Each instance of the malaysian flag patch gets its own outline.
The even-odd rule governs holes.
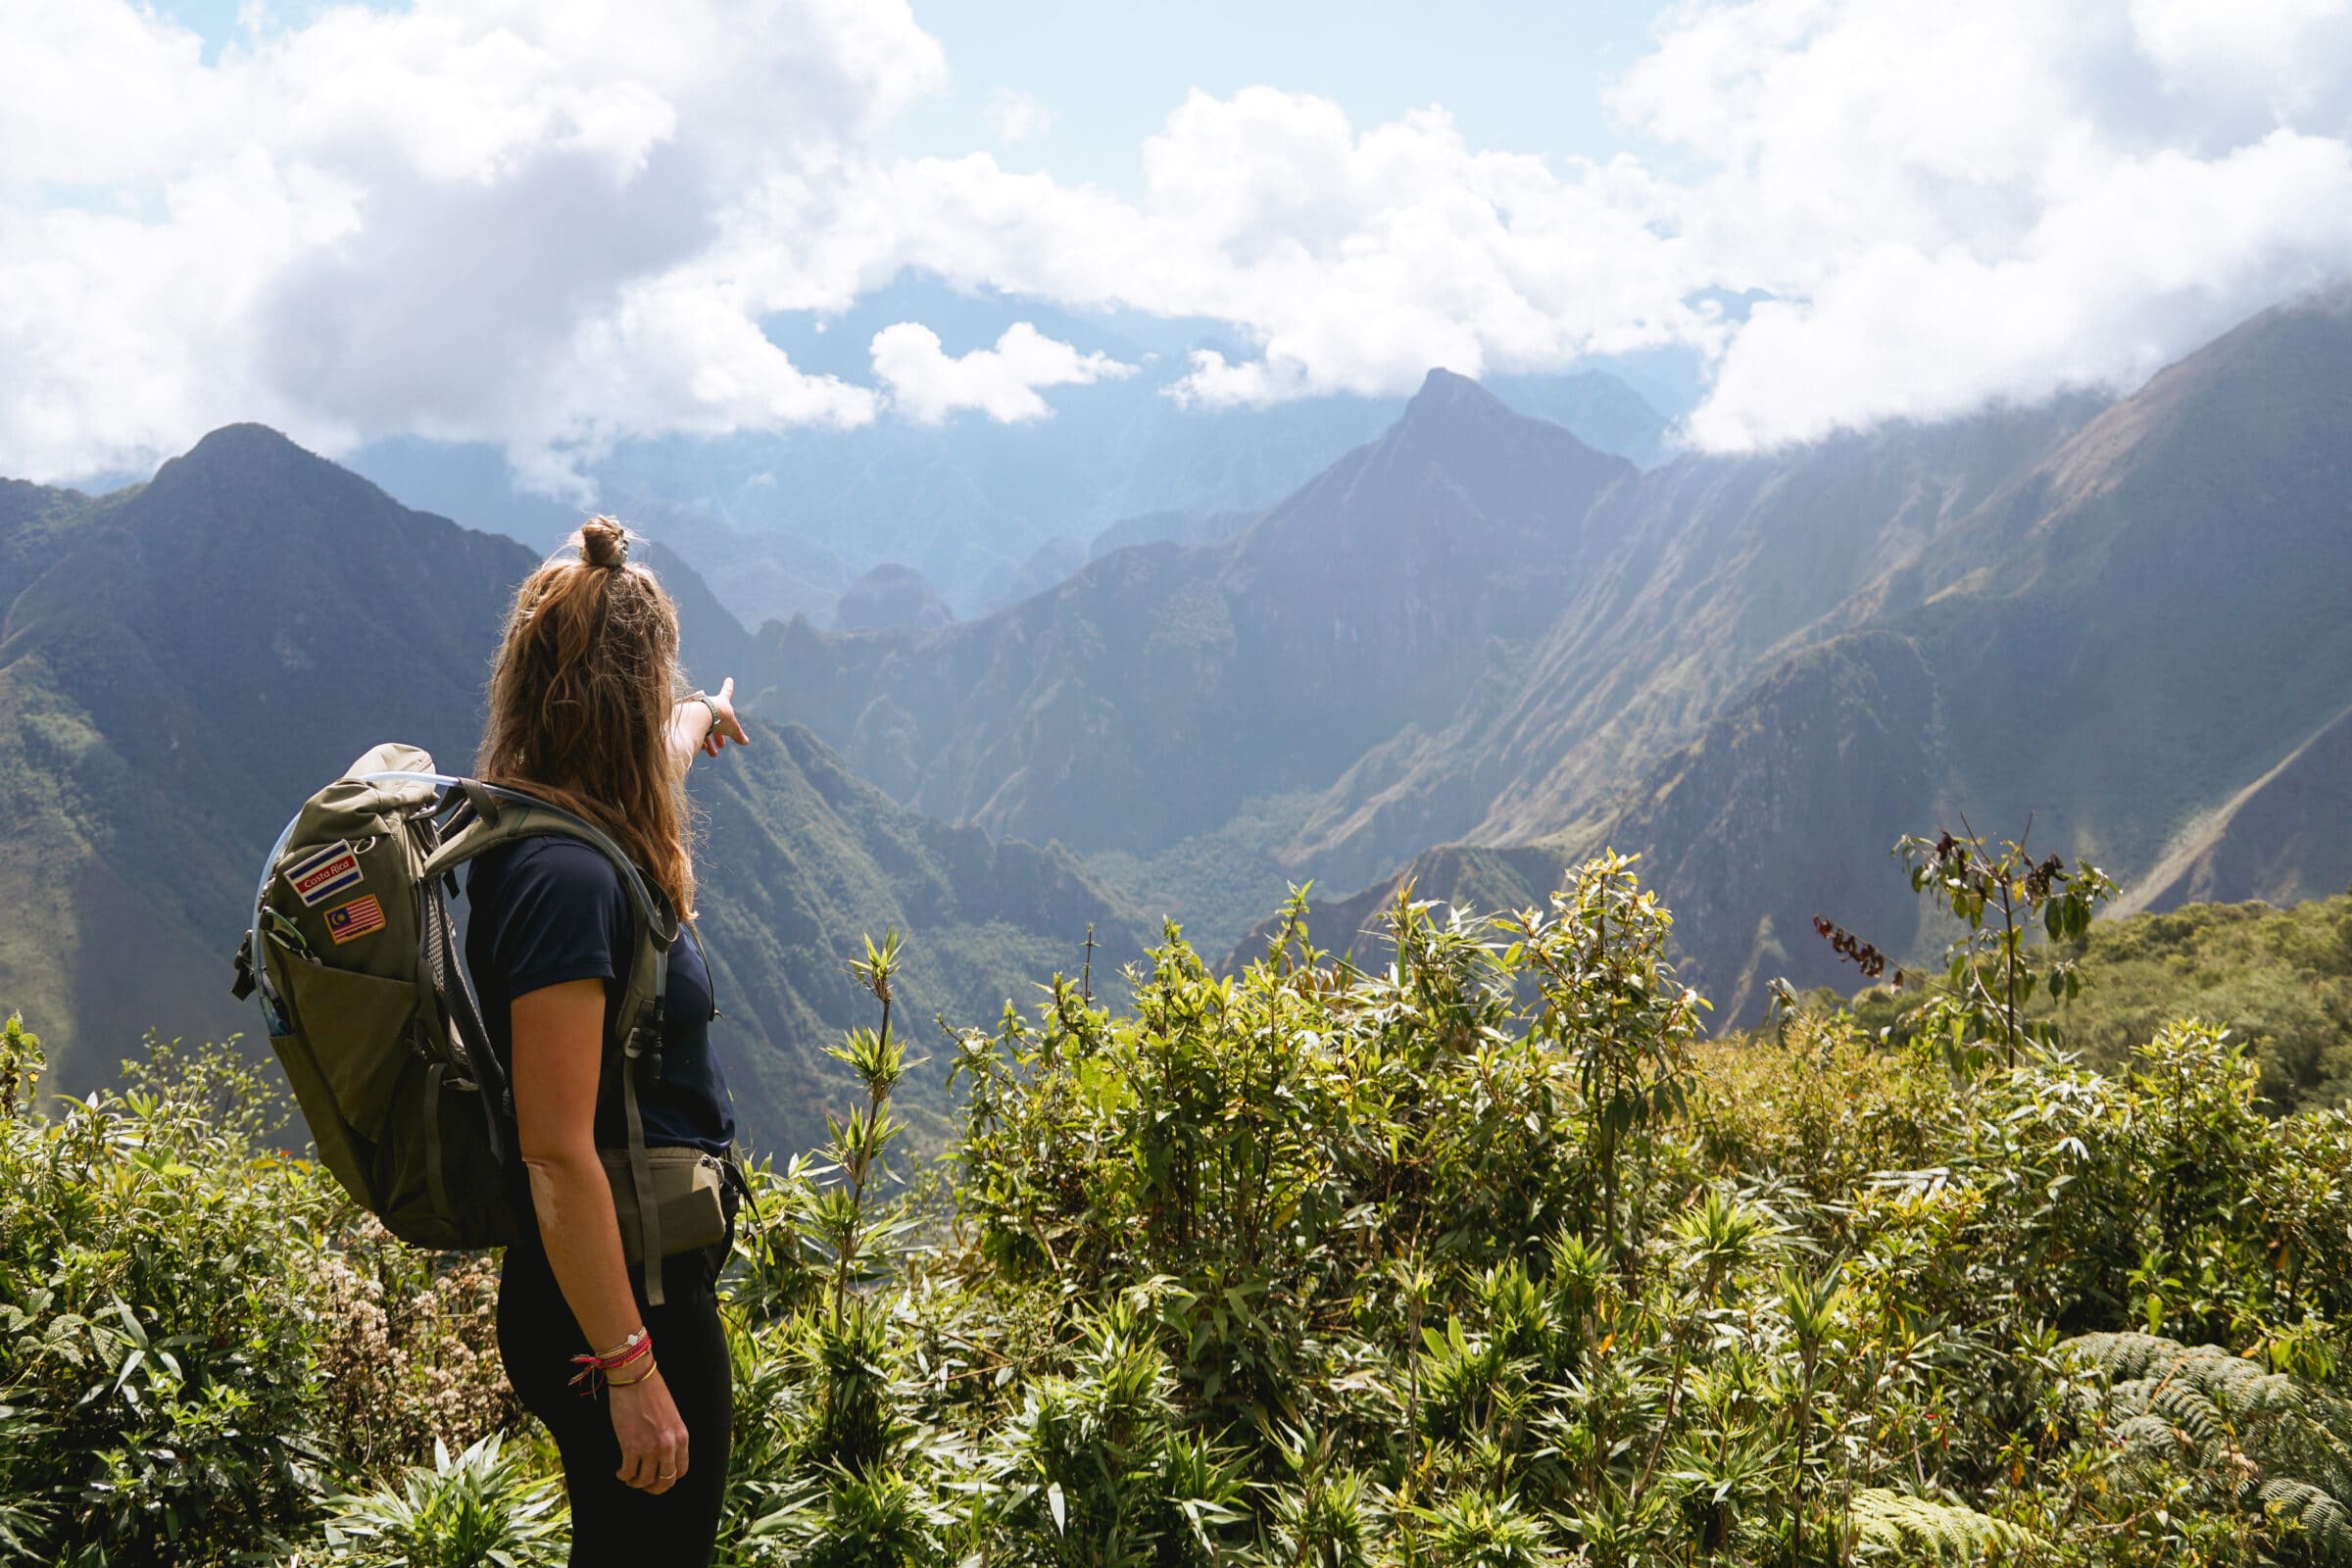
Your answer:
[[[338,945],[383,927],[386,922],[376,896],[367,895],[329,910],[325,917],[329,934]]]
[[[290,885],[306,906],[315,906],[328,897],[362,884],[363,876],[355,852],[350,844],[338,841],[318,849],[291,866],[284,873]]]

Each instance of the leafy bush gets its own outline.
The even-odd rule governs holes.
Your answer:
[[[1985,1561],[2076,1565],[2337,1561],[2352,1489],[2343,1325],[2352,1311],[2352,1116],[2263,1113],[2253,1055],[2217,1026],[2168,1023],[2115,1075],[2086,1069],[2008,1012],[2006,980],[1906,1042],[1836,1009],[1800,1009],[1745,1042],[1701,1042],[1702,1005],[1671,973],[1668,915],[1615,858],[1581,867],[1547,908],[1485,917],[1399,901],[1391,963],[1358,969],[1314,949],[1296,906],[1262,962],[1224,977],[1171,932],[1112,1009],[1057,979],[1035,1014],[951,1037],[964,1126],[936,1169],[904,1153],[894,1094],[912,1065],[891,1020],[897,944],[877,943],[858,967],[880,1018],[835,1054],[864,1090],[818,1152],[757,1170],[726,1286],[739,1400],[722,1562],[841,1566],[1305,1564],[1318,1568]],[[267,1115],[222,1057],[161,1053],[119,1096],[8,1116],[1,1134],[0,1548],[50,1561],[540,1562],[563,1535],[551,1459],[496,1387],[482,1264],[418,1259],[352,1216],[313,1169],[266,1151]],[[0,1083],[22,1083],[37,1054],[11,1030]]]
[[[328,1499],[323,1560],[362,1568],[471,1568],[488,1563],[501,1568],[551,1568],[564,1557],[558,1483],[534,1474],[491,1433],[455,1457],[436,1439],[432,1465],[409,1467],[396,1486],[370,1494],[348,1494]]]
[[[2352,1098],[2352,896],[2340,896],[2278,909],[2261,903],[2190,906],[2169,911],[2101,921],[2058,949],[2081,978],[2095,979],[2059,1004],[2043,993],[2029,1000],[2037,1018],[2062,1023],[2065,1044],[2090,1063],[2112,1071],[2129,1064],[2132,1052],[2174,1019],[2196,1016],[2227,1025],[2260,1064],[2262,1098],[2273,1111],[2338,1103]],[[1870,1034],[1884,1028],[1900,1040],[1917,1032],[1918,990],[1878,988],[1854,997],[1852,1009]]]
[[[310,1528],[325,1494],[413,1458],[437,1438],[464,1441],[512,1421],[509,1397],[499,1382],[482,1266],[439,1269],[350,1210],[323,1174],[266,1146],[277,1120],[261,1079],[229,1050],[186,1054],[151,1039],[145,1059],[127,1065],[122,1087],[38,1115],[28,1106],[40,1069],[39,1042],[12,1015],[0,1040],[0,1396],[1,1546],[31,1561],[133,1565],[218,1562]]]

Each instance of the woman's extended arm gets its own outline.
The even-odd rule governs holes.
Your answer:
[[[729,740],[739,745],[748,744],[748,736],[735,713],[732,698],[733,682],[729,676],[716,694],[702,694],[678,700],[672,710],[667,735],[672,758],[680,772],[690,765],[696,751],[714,758]]]
[[[593,1130],[602,1054],[606,987],[601,980],[584,979],[548,986],[514,998],[511,1008],[514,1096],[519,1143],[545,1250],[564,1296],[593,1351],[609,1352],[643,1326],[633,1296],[612,1193],[595,1146]],[[657,1344],[654,1367],[639,1380],[610,1387],[608,1397],[621,1453],[620,1480],[651,1492],[666,1492],[687,1469],[687,1430],[659,1372]]]

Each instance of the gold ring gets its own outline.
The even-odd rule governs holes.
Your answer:
[[[658,1470],[657,1475],[657,1479],[674,1479],[676,1474],[675,1470]]]

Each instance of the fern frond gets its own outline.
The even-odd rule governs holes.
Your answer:
[[[2066,1347],[2081,1367],[2110,1379],[2104,1402],[2128,1460],[2192,1471],[2245,1507],[2258,1508],[2299,1547],[2299,1560],[2352,1566],[2352,1404],[2314,1384],[2213,1346],[2192,1347],[2142,1334],[2100,1334],[2070,1341]]]
[[[2260,1484],[2255,1493],[2267,1515],[2287,1528],[2292,1540],[2315,1563],[2352,1563],[2352,1510],[2328,1493],[2302,1482],[2278,1478]]]
[[[1854,1494],[1851,1515],[1866,1555],[1907,1562],[1971,1563],[1990,1549],[2040,1545],[2039,1538],[2019,1526],[1962,1506],[1882,1489],[1868,1489]]]

